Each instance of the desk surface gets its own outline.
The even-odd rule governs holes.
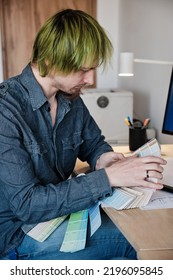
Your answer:
[[[162,144],[161,147],[161,154],[162,156],[166,156],[173,157],[173,144]],[[116,146],[117,145],[113,146],[114,151],[116,152],[120,152],[124,154],[128,154],[130,153],[129,148],[126,144],[126,146],[120,146],[118,145]]]
[[[135,249],[137,252],[138,259],[173,259],[173,209],[141,210],[139,208],[119,211],[109,207],[103,209],[120,230]]]
[[[168,259],[173,260],[173,209],[142,210],[138,208],[120,211],[118,211],[112,208],[104,208],[105,211],[115,224],[121,231],[128,240],[136,250],[137,252],[138,259],[160,259],[164,260]],[[161,152],[163,156],[173,157],[173,145],[169,144],[170,145],[161,145]],[[115,146],[114,151],[125,153],[129,153],[128,146]]]
[[[148,260],[153,259],[160,259],[164,260],[168,259],[173,260],[173,209],[142,210],[138,209],[140,208],[118,211],[112,208],[103,208],[107,214],[121,231],[128,240],[130,242],[137,252],[138,259],[144,259]],[[161,145],[161,152],[163,156],[173,157],[173,145],[170,144],[166,145]],[[117,152],[121,152],[125,154],[129,154],[129,150],[128,146],[114,146],[113,149]],[[79,169],[84,170],[86,166],[86,163],[77,162],[77,166]]]
[[[162,156],[166,156],[173,157],[173,144],[164,144],[162,145],[161,146],[161,152]],[[113,148],[115,152],[119,152],[124,154],[128,154],[130,153],[129,148],[126,144],[126,146],[122,145],[121,146],[117,145],[113,146]],[[79,170],[80,168],[81,172],[85,171],[86,167],[86,162],[82,162],[79,160],[78,159],[76,165],[75,169],[78,170]]]

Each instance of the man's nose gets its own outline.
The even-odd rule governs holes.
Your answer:
[[[93,85],[94,83],[94,77],[95,71],[96,70],[93,69],[89,70],[89,71],[85,73],[84,79],[84,83],[88,84],[89,85]]]

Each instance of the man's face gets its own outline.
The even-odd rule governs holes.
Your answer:
[[[93,84],[94,82],[94,71],[96,67],[89,68],[85,67],[82,67],[78,72],[72,73],[65,76],[66,75],[60,75],[55,74],[53,78],[53,86],[57,88],[57,90],[61,90],[69,99],[73,99],[79,96],[81,92],[82,88],[86,87]]]

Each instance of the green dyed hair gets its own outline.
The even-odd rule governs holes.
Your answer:
[[[53,16],[42,26],[35,39],[32,52],[31,63],[36,63],[38,67],[41,76],[45,77],[52,69],[66,75],[67,74],[78,71],[83,66],[87,64],[88,67],[93,67],[93,64],[99,65],[103,64],[105,66],[111,57],[113,48],[111,43],[103,28],[100,25],[92,16],[82,11],[78,10],[67,9],[62,11],[61,11]]]

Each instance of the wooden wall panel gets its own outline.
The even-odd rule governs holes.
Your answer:
[[[96,17],[96,0],[0,0],[0,23],[2,38],[2,47],[3,61],[4,77],[5,79],[20,73],[23,68],[28,62],[30,58],[33,41],[35,37],[36,33],[40,27],[45,21],[47,19],[54,14],[59,10],[67,8],[78,9],[83,10]]]

